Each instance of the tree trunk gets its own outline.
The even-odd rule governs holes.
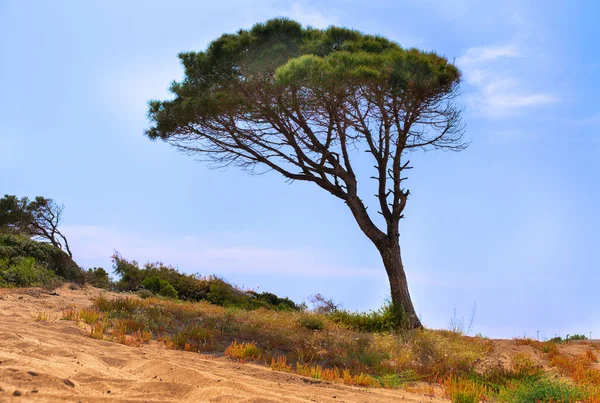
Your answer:
[[[380,252],[390,283],[392,302],[399,315],[402,327],[410,329],[421,328],[423,327],[416,313],[409,293],[407,281],[402,261],[400,247],[398,239],[391,241],[384,246],[378,248]]]
[[[401,327],[408,329],[422,328],[423,327],[416,313],[409,293],[407,281],[401,257],[401,253],[399,241],[399,218],[387,220],[387,234],[380,230],[372,221],[366,211],[366,209],[361,200],[356,196],[347,198],[346,203],[352,212],[360,228],[366,236],[370,239],[380,252],[390,283],[392,302],[400,319],[399,323]]]

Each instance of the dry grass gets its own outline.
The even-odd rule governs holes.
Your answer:
[[[292,367],[291,365],[287,363],[287,358],[284,356],[279,356],[276,358],[272,358],[271,361],[270,365],[271,369],[278,371],[285,372],[292,372]]]
[[[50,315],[48,313],[42,312],[38,312],[37,316],[36,316],[35,320],[39,322],[46,322],[50,319]]]
[[[400,332],[360,332],[333,321],[326,315],[312,314],[309,324],[304,313],[296,312],[284,312],[261,309],[252,311],[219,307],[205,302],[192,303],[153,298],[118,298],[111,300],[99,297],[92,308],[79,310],[72,308],[63,309],[63,319],[73,321],[87,329],[92,337],[135,346],[157,340],[167,348],[198,352],[223,352],[232,359],[242,362],[254,361],[269,366],[274,370],[294,373],[323,381],[366,387],[406,388],[427,396],[434,396],[436,388],[442,387],[446,396],[456,403],[466,403],[496,400],[508,395],[507,401],[534,389],[543,376],[543,369],[526,355],[514,355],[511,368],[494,367],[476,370],[478,364],[493,352],[492,341],[478,337],[469,337],[450,331],[419,330]],[[600,372],[590,367],[598,359],[592,350],[574,358],[565,356],[554,343],[518,339],[515,343],[530,345],[542,355],[561,374],[568,376],[582,388],[576,393],[585,394],[587,401],[600,403]],[[563,386],[550,383],[543,389],[537,388],[534,393],[554,393]]]
[[[481,338],[466,337],[449,331],[420,330],[398,333],[389,332],[371,333],[355,331],[334,322],[326,315],[311,315],[321,326],[306,326],[306,315],[298,312],[284,312],[261,309],[253,311],[224,308],[203,302],[193,303],[156,299],[118,298],[111,301],[101,297],[95,301],[93,308],[78,310],[70,308],[63,309],[63,319],[82,322],[94,338],[104,338],[125,344],[139,344],[157,340],[168,348],[205,352],[222,351],[232,358],[244,361],[256,360],[278,369],[297,372],[321,379],[335,378],[352,385],[395,387],[411,381],[437,382],[449,376],[471,372],[476,362],[492,350],[491,342]]]
[[[486,386],[473,380],[457,377],[450,377],[445,380],[442,383],[445,393],[445,397],[449,398],[452,402],[459,403],[477,403],[481,401],[486,401],[487,397],[493,395],[493,392]]]
[[[247,361],[258,360],[262,357],[262,352],[260,348],[258,348],[254,342],[246,342],[238,343],[236,340],[225,349],[225,353],[228,357],[239,360],[242,363]]]
[[[600,370],[593,368],[593,364],[599,361],[593,349],[597,350],[597,346],[589,345],[589,349],[583,353],[575,355],[566,354],[560,350],[558,344],[550,341],[542,342],[530,339],[518,339],[515,343],[523,345],[529,345],[542,354],[551,366],[557,370],[559,374],[566,377],[579,386],[585,397],[585,402],[600,402]]]

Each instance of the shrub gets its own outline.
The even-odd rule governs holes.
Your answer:
[[[56,284],[54,272],[51,271],[38,264],[34,258],[30,257],[17,257],[10,260],[6,258],[0,260],[0,285],[21,287],[44,286],[52,286]]]
[[[66,280],[82,283],[85,283],[85,274],[81,268],[63,251],[49,244],[32,240],[21,236],[8,234],[0,234],[0,259],[6,258],[10,261],[17,258],[33,258],[42,267],[52,271],[58,276]]]
[[[161,286],[159,294],[166,297],[176,299],[178,296],[178,294],[174,287],[169,283],[165,281],[161,281]]]
[[[303,327],[310,330],[322,330],[325,328],[325,324],[323,320],[320,318],[316,316],[310,315],[304,315],[299,318],[298,319],[298,324]]]
[[[354,312],[354,313],[342,310],[338,310],[328,315],[334,322],[345,325],[351,329],[368,332],[391,331],[398,329],[402,323],[403,315],[395,309],[391,301],[387,301],[382,308],[376,311],[372,311],[364,313]]]
[[[149,276],[151,277],[146,277],[142,282],[141,284],[145,289],[150,291],[153,293],[159,293],[160,289],[160,285],[161,279],[155,276]]]
[[[90,268],[86,274],[86,278],[89,283],[93,286],[98,288],[107,289],[111,287],[112,283],[109,277],[107,272],[102,268],[95,267],[97,268]]]
[[[534,381],[530,380],[515,382],[509,385],[507,389],[503,390],[500,396],[504,401],[512,403],[525,403],[548,402],[560,402],[569,403],[579,401],[583,399],[582,392],[574,386],[560,380],[544,378],[540,379]]]
[[[207,296],[207,300],[212,303],[223,306],[226,305],[235,305],[239,302],[239,298],[236,298],[235,291],[233,287],[229,284],[219,278],[214,277],[209,285],[209,292]]]
[[[140,286],[145,276],[141,271],[136,261],[128,261],[119,255],[121,254],[115,253],[112,257],[114,272],[121,277],[120,279],[116,284],[118,290],[127,291],[137,290]]]
[[[177,298],[178,294],[174,287],[168,282],[156,276],[147,277],[143,280],[141,285],[147,290],[151,291],[153,293],[161,295],[166,297],[173,298]]]
[[[150,298],[154,296],[154,293],[151,291],[146,289],[142,289],[137,292],[137,294],[143,299]]]
[[[266,308],[274,307],[279,310],[291,310],[295,311],[299,310],[298,305],[288,298],[281,298],[274,294],[267,292],[258,293],[254,292],[249,292],[250,295],[254,296],[259,303],[264,302]]]
[[[156,294],[189,301],[198,301],[205,300],[220,306],[248,309],[264,308],[274,310],[299,310],[298,306],[292,301],[287,298],[280,298],[274,294],[266,292],[260,293],[252,291],[244,291],[228,283],[223,279],[216,276],[202,277],[196,274],[190,275],[181,273],[169,266],[159,263],[147,263],[141,269],[137,261],[129,261],[123,258],[116,252],[112,257],[115,272],[121,277],[115,285],[117,289],[123,291],[137,291],[141,286]]]
[[[155,277],[168,283],[177,291],[178,298],[185,300],[198,301],[206,298],[209,291],[209,284],[206,283],[199,279],[197,275],[188,275],[180,273],[176,270],[159,262],[155,263],[147,263],[141,269],[137,261],[129,261],[124,258],[120,254],[116,253],[112,256],[114,271],[120,277],[119,281],[115,283],[117,289],[123,291],[134,291],[139,289],[143,285],[147,288],[143,283],[146,278]],[[152,291],[158,293],[161,285],[157,285]]]

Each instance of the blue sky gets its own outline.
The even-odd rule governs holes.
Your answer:
[[[0,9],[0,192],[25,196],[45,195],[67,205],[64,226],[78,264],[108,268],[113,250],[140,262],[161,260],[187,272],[216,273],[241,286],[271,291],[298,301],[319,292],[355,311],[380,307],[389,287],[377,252],[360,231],[342,203],[309,183],[288,184],[275,173],[252,177],[236,169],[212,170],[167,146],[144,138],[147,100],[167,98],[169,82],[181,78],[182,72],[176,54],[185,50],[202,50],[213,38],[276,16],[286,16],[312,26],[341,25],[388,37],[404,46],[436,51],[456,62],[464,73],[462,102],[470,147],[462,153],[433,152],[413,155],[414,166],[408,183],[412,193],[401,228],[401,244],[414,303],[426,326],[446,329],[454,308],[467,319],[474,302],[478,303],[474,331],[493,337],[577,333],[600,335],[600,311],[598,257],[600,218],[600,107],[596,99],[600,83],[599,5],[592,1],[503,1],[442,0],[353,2],[269,1],[31,1],[3,0]]]

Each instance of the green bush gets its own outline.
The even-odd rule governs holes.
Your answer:
[[[147,290],[151,291],[152,293],[160,295],[171,298],[177,298],[178,294],[174,287],[167,281],[160,278],[156,276],[147,277],[143,280],[141,285]]]
[[[559,380],[545,378],[541,379],[523,381],[513,385],[512,388],[503,390],[500,396],[502,400],[512,403],[533,403],[564,402],[571,402],[580,401],[584,398],[582,392],[576,387],[563,381]]]
[[[310,315],[302,315],[298,320],[299,325],[307,329],[312,330],[317,330],[319,331],[324,329],[325,325],[324,321],[320,318],[316,316]]]
[[[333,322],[345,325],[351,329],[369,332],[392,331],[398,329],[402,323],[403,318],[403,314],[396,309],[390,301],[387,301],[382,308],[376,311],[364,312],[350,312],[343,310],[336,310],[328,315]]]
[[[252,293],[246,293],[228,283],[223,279],[214,275],[202,280],[208,284],[209,291],[206,297],[206,300],[217,305],[229,307],[234,307],[246,309],[256,309],[262,307],[273,309],[275,308],[273,307],[263,301],[258,301]]]
[[[135,261],[128,261],[117,253],[112,257],[115,273],[121,277],[115,284],[117,289],[123,291],[136,291],[142,286],[153,293],[174,298],[191,301],[205,300],[217,305],[251,310],[261,308],[276,310],[292,310],[296,311],[301,308],[288,298],[281,298],[271,293],[266,292],[258,293],[254,291],[244,291],[217,276],[201,277],[196,274],[190,275],[181,273],[172,267],[159,263],[147,263],[142,267]],[[171,286],[160,286],[165,282]]]
[[[49,244],[32,240],[21,236],[9,234],[0,234],[0,259],[9,259],[9,261],[19,258],[32,258],[43,268],[50,270],[56,275],[68,281],[84,283],[86,278],[85,273],[65,252]]]
[[[566,339],[565,339],[566,341],[575,340],[586,340],[588,339],[585,335],[581,334],[576,334],[572,335],[567,335]]]
[[[142,281],[141,285],[146,289],[149,290],[154,293],[159,293],[160,289],[160,285],[161,279],[155,276],[149,276],[151,277],[147,277]]]
[[[146,276],[144,274],[140,269],[136,261],[128,261],[120,256],[117,252],[112,257],[114,272],[121,277],[116,284],[117,289],[121,291],[130,291],[137,290],[142,284],[142,282]]]
[[[109,277],[107,272],[102,268],[97,267],[95,268],[90,268],[86,274],[86,282],[90,283],[93,286],[98,288],[107,289],[111,288],[112,283]]]
[[[50,287],[56,284],[55,273],[38,264],[34,258],[30,257],[16,257],[12,259],[4,258],[0,260],[0,285],[5,286],[25,287],[42,286],[46,286]]]
[[[299,310],[299,306],[287,297],[283,298],[277,296],[277,295],[267,292],[257,293],[252,291],[248,293],[254,297],[259,304],[264,303],[266,308],[274,309],[273,307],[278,310],[296,311]]]
[[[161,286],[159,294],[166,297],[170,298],[177,299],[178,295],[178,294],[174,287],[169,283],[165,281],[161,281]]]
[[[150,298],[154,296],[154,293],[151,291],[146,289],[142,289],[137,292],[137,294],[143,299]]]
[[[112,256],[114,272],[121,277],[115,285],[119,291],[133,291],[138,290],[141,286],[147,287],[143,285],[143,281],[149,277],[155,277],[170,283],[177,292],[180,299],[194,301],[205,300],[209,292],[209,284],[202,281],[195,275],[187,275],[180,273],[173,268],[160,263],[147,263],[141,269],[137,261],[128,261],[117,253]]]

